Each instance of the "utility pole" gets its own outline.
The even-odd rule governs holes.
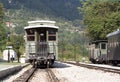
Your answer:
[[[8,47],[8,64],[10,61],[10,53],[9,49],[10,51],[9,45],[7,47]],[[10,41],[10,31],[7,36],[8,37],[8,45],[9,43]]]
[[[85,32],[83,30],[83,54],[82,61],[85,62],[84,51],[85,51],[84,48],[85,50],[84,44],[85,46]]]
[[[18,59],[18,64],[20,61],[19,62],[20,57],[20,51],[19,50],[20,46],[20,42],[18,40],[17,42],[17,47],[18,51],[17,55]]]

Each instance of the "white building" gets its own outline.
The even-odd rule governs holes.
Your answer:
[[[9,51],[10,55],[10,60],[12,58],[16,59],[17,55],[16,57],[16,52],[14,50],[10,49]],[[8,50],[4,50],[3,53],[3,60],[8,60]]]

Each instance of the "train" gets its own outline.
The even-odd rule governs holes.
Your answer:
[[[59,27],[55,25],[56,23],[55,21],[41,20],[37,21],[28,21],[28,26],[24,27],[25,33],[25,51],[27,58],[28,62],[29,62],[34,66],[32,67],[42,66],[40,65],[52,66],[54,62],[54,61],[58,59],[58,31]]]
[[[106,40],[97,40],[95,41],[91,41],[93,42],[89,43],[89,60],[93,63],[106,63],[107,57],[107,47],[108,41]]]
[[[107,40],[97,40],[90,43],[89,48],[89,60],[93,63],[100,63],[111,64],[115,66],[119,64],[120,64],[120,30],[116,30],[118,31],[115,31],[111,33],[110,33],[106,36],[107,38]]]

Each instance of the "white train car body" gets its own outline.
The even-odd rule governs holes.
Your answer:
[[[55,26],[55,21],[29,21],[28,24],[30,24],[26,27],[24,27],[25,31],[25,45],[27,58],[35,67],[36,63],[38,65],[42,64],[46,64],[49,63],[51,65],[55,62],[53,61],[58,59],[58,45],[57,47],[58,43],[58,28],[60,27]]]

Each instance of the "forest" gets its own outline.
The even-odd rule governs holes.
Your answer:
[[[84,24],[87,28],[86,30],[87,35],[91,41],[96,40],[107,39],[106,36],[109,33],[114,31],[118,29],[120,29],[120,0],[96,0],[90,1],[92,0],[85,0],[88,1],[83,3],[83,7],[79,9],[81,10],[79,11],[82,11],[84,16],[83,20]]]

